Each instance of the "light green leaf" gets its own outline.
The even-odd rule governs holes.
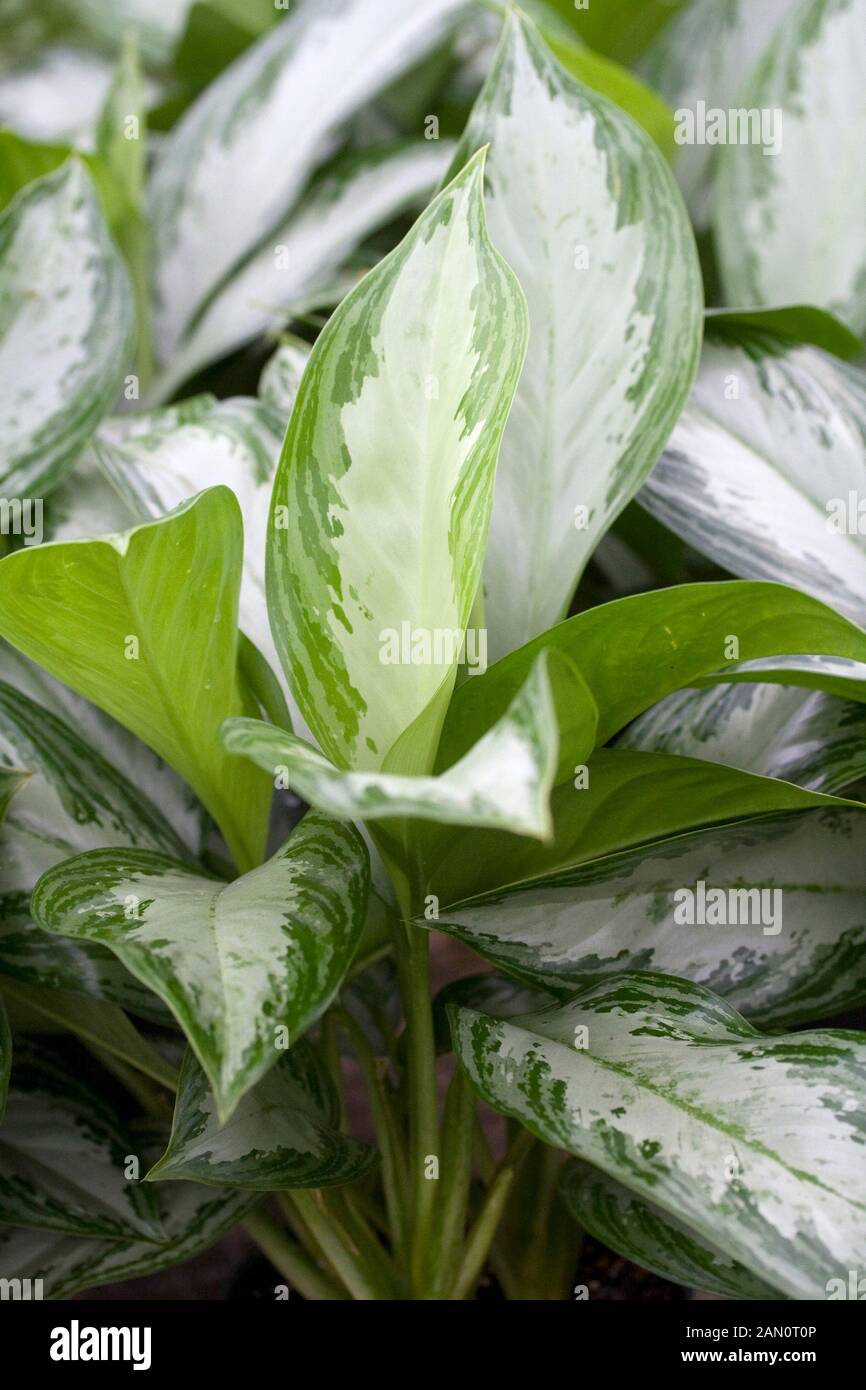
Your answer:
[[[561,1189],[567,1205],[578,1224],[606,1246],[642,1267],[672,1282],[738,1300],[779,1300],[778,1292],[755,1276],[746,1268],[695,1234],[673,1215],[666,1214],[653,1204],[642,1200],[621,1184],[582,1163],[572,1162],[564,1170]]]
[[[718,147],[698,138],[686,139],[691,133],[686,122],[685,112],[697,113],[699,101],[705,110],[728,110],[742,105],[737,98],[744,76],[750,73],[781,20],[797,0],[692,0],[685,9],[666,25],[642,58],[638,71],[683,119],[677,126],[683,132],[678,138],[677,178],[696,225],[703,230],[710,221],[710,201],[717,164]]]
[[[543,1140],[583,1158],[652,1203],[782,1294],[798,1299],[825,1299],[829,1280],[862,1266],[866,1257],[866,1169],[862,1162],[866,1036],[855,1032],[819,1031],[764,1037],[711,992],[675,978],[635,973],[588,985],[563,1006],[501,1022],[464,1008],[451,1010],[455,1051],[486,1103],[518,1119]]]
[[[239,397],[221,401],[204,398],[188,419],[178,420],[174,409],[155,411],[142,418],[135,433],[113,440],[107,432],[97,434],[95,445],[102,470],[137,519],[144,521],[161,517],[197,493],[215,484],[232,489],[243,514],[243,569],[238,610],[240,627],[277,671],[279,664],[268,627],[264,574],[268,506],[282,437],[279,419],[267,406],[254,399]]]
[[[181,862],[147,850],[106,850],[75,857],[51,870],[39,881],[31,902],[34,918],[44,930],[107,944],[128,968],[168,1004],[187,1036],[216,1094],[220,1115],[227,1119],[243,1095],[279,1060],[279,1047],[296,1039],[328,1006],[350,962],[364,923],[369,882],[368,856],[357,831],[310,813],[272,859],[230,884],[205,877]]]
[[[312,0],[300,0],[282,22],[252,46],[213,81],[172,130],[161,149],[151,185],[150,210],[155,232],[157,354],[166,362],[211,295],[252,251],[257,249],[286,216],[314,169],[332,150],[340,127],[374,94],[424,55],[441,37],[464,0],[378,0],[373,7],[365,0],[348,0],[336,10]]]
[[[316,342],[291,416],[273,494],[267,570],[269,616],[283,665],[303,715],[324,751],[340,766],[376,770],[400,734],[426,711],[427,739],[418,738],[416,765],[402,770],[428,772],[480,577],[498,446],[525,350],[526,308],[514,276],[487,240],[482,199],[483,161],[481,154],[434,200],[402,243],[343,301]]]
[[[79,160],[72,159],[55,172],[26,186],[0,216],[0,444],[3,490],[8,496],[37,497],[57,483],[119,392],[134,331],[131,290],[127,273],[105,227],[90,178]]]
[[[161,1240],[162,1231],[150,1192],[136,1179],[127,1178],[124,1169],[136,1151],[131,1138],[113,1112],[97,1094],[62,1070],[48,1053],[29,1045],[17,1047],[6,1112],[0,1136],[0,1219],[2,1223],[117,1240]]]
[[[812,594],[862,623],[866,614],[866,535],[859,503],[866,485],[866,381],[860,372],[810,346],[797,346],[744,327],[739,342],[707,340],[696,385],[662,458],[640,494],[640,502],[679,536],[733,573],[747,577],[783,581]]]
[[[443,175],[453,148],[449,142],[415,142],[344,155],[322,171],[307,190],[299,206],[273,231],[266,244],[251,254],[209,300],[169,357],[151,393],[164,400],[194,373],[260,335],[281,331],[295,309],[300,314],[309,298],[328,288],[344,261],[370,233],[412,207],[424,205]]]
[[[566,21],[574,32],[593,49],[610,56],[622,63],[630,64],[636,61],[661,28],[670,22],[677,8],[689,0],[605,0],[602,5],[585,4],[578,9],[573,0],[545,0],[546,4]]]
[[[10,1227],[0,1228],[0,1277],[42,1279],[46,1298],[67,1299],[79,1290],[103,1284],[111,1284],[154,1272],[179,1263],[205,1250],[241,1219],[261,1199],[260,1194],[226,1189],[218,1190],[191,1182],[154,1185],[152,1192],[165,1233],[164,1243],[106,1241]],[[144,1159],[158,1155],[165,1136],[146,1132],[139,1135],[139,1148]]]
[[[796,298],[833,310],[861,336],[866,330],[866,189],[862,177],[859,132],[866,118],[866,87],[861,79],[866,61],[866,8],[862,0],[803,0],[782,21],[764,55],[738,93],[734,106],[770,112],[776,126],[780,148],[770,158],[763,143],[730,143],[721,151],[714,228],[726,301],[736,304],[784,304]]]
[[[485,605],[494,659],[552,626],[564,616],[580,575],[601,535],[637,490],[660,453],[687,396],[697,366],[703,310],[698,262],[688,219],[670,171],[650,139],[617,108],[568,75],[527,20],[510,15],[496,60],[471,116],[455,160],[456,168],[481,145],[490,142],[485,187],[490,236],[519,277],[529,304],[530,348],[502,446],[484,574]]]
[[[635,969],[677,974],[709,987],[758,1024],[785,1027],[827,1017],[864,1003],[866,992],[866,813],[832,809],[698,831],[561,869],[544,870],[450,906],[441,905],[436,928],[455,936],[486,959],[521,979],[563,993],[591,977]],[[689,904],[699,905],[703,882],[705,895],[707,923],[687,922]]]
[[[866,705],[818,692],[781,686],[732,683],[701,691],[687,690],[672,694],[641,716],[619,738],[616,746],[699,758],[794,783],[817,791],[838,792],[866,775]]]
[[[217,821],[241,870],[262,860],[271,792],[265,779],[238,760],[226,758],[218,743],[218,729],[226,716],[257,712],[238,683],[236,618],[242,554],[242,527],[237,502],[226,487],[208,489],[163,520],[98,540],[47,544],[14,553],[1,562],[0,632],[14,645],[130,728],[185,778]]]
[[[366,821],[406,817],[450,824],[493,827],[549,840],[552,828],[548,802],[557,764],[558,732],[546,657],[541,656],[506,713],[461,760],[441,776],[409,776],[385,773],[341,771],[304,741],[260,720],[228,720],[221,737],[228,751],[249,758],[279,781],[280,776],[306,802],[338,819]]]
[[[302,1039],[291,1048],[256,1086],[244,1096],[230,1120],[221,1128],[207,1078],[190,1050],[187,1054],[181,1073],[171,1138],[166,1152],[147,1174],[147,1181],[174,1179],[267,1191],[296,1188],[318,1188],[352,1182],[366,1172],[375,1158],[375,1150],[339,1131],[339,1104],[332,1081],[309,1044]]]
[[[797,661],[786,654],[794,652],[825,653],[848,660],[848,668],[866,662],[866,634],[821,602],[777,584],[724,582],[686,585],[620,599],[576,615],[522,647],[458,689],[446,716],[436,766],[443,770],[464,754],[505,710],[541,650],[555,650],[572,659],[600,711],[596,743],[603,744],[639,714],[670,693],[717,673],[724,680],[742,664],[770,656],[787,671]],[[563,720],[560,777],[568,775],[580,760]],[[762,666],[750,679],[771,679]],[[844,693],[858,688],[858,681],[850,679]]]

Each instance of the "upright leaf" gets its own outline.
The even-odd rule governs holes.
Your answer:
[[[769,113],[778,127],[778,145],[769,158],[763,141],[731,142],[721,152],[718,194],[715,207],[715,231],[726,301],[736,304],[779,304],[801,299],[834,310],[861,336],[866,330],[866,188],[860,174],[860,135],[866,116],[866,88],[861,78],[866,60],[866,5],[863,0],[803,0],[784,18],[760,62],[739,91],[736,107]]]
[[[107,232],[89,176],[79,160],[73,158],[56,171],[24,187],[0,216],[0,477],[6,496],[38,497],[57,483],[118,393],[131,349],[134,326],[130,284],[124,265]]]
[[[129,969],[165,1000],[185,1032],[215,1092],[221,1120],[227,1119],[243,1095],[280,1059],[280,1048],[295,1040],[327,1007],[352,959],[364,922],[369,881],[367,852],[357,831],[310,813],[271,860],[230,884],[206,877],[181,862],[147,850],[105,850],[71,858],[44,875],[33,894],[32,909],[36,923],[49,932],[105,943]]]
[[[862,1266],[866,1257],[866,1168],[862,1163],[866,1034],[836,1030],[764,1037],[713,993],[672,977],[634,973],[588,985],[563,1006],[509,1020],[495,1020],[468,1009],[451,1009],[455,1051],[485,1102],[518,1119],[541,1138],[582,1158],[669,1214],[779,1292],[798,1299],[826,1298],[828,1280]]]
[[[482,144],[491,143],[485,178],[490,237],[517,273],[529,303],[530,348],[502,446],[484,576],[486,615],[494,659],[549,628],[563,617],[580,575],[601,535],[635,492],[660,453],[687,396],[697,363],[702,321],[702,293],[691,229],[671,173],[653,142],[616,107],[572,78],[557,62],[529,21],[510,15],[496,60],[471,116],[455,160],[456,168]]]
[[[274,488],[268,548],[267,585],[272,630],[286,673],[304,717],[326,753],[339,765],[376,770],[400,734],[426,710],[431,716],[413,771],[429,771],[438,723],[449,695],[480,577],[497,451],[525,349],[526,307],[514,277],[487,240],[482,200],[483,160],[479,154],[431,204],[402,243],[343,301],[314,346],[290,421]]]
[[[242,556],[242,528],[237,502],[226,487],[208,489],[163,520],[99,540],[48,544],[16,552],[3,560],[0,572],[0,632],[14,645],[126,725],[172,765],[192,785],[221,828],[241,869],[261,861],[271,792],[264,778],[240,761],[225,757],[218,742],[219,725],[231,714],[253,713],[252,701],[240,688],[237,672],[237,608]]]

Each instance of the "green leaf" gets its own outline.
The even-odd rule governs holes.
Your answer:
[[[414,771],[427,772],[479,582],[497,451],[525,349],[526,321],[524,299],[511,272],[487,240],[482,199],[483,155],[479,155],[431,204],[405,239],[338,307],[313,349],[289,424],[273,493],[267,569],[269,610],[275,641],[301,711],[324,751],[340,766],[377,769],[400,734],[426,711],[427,739],[419,737]],[[420,641],[414,656],[405,650]]]
[[[850,360],[862,354],[863,346],[859,338],[840,320],[826,310],[807,304],[792,304],[781,307],[758,309],[708,309],[705,316],[706,330],[715,340],[732,339],[736,344],[743,339],[743,330],[760,330],[772,337],[795,344],[815,346],[843,360]]]
[[[634,62],[658,32],[670,22],[677,8],[689,0],[604,0],[603,4],[586,4],[578,8],[572,0],[545,0],[551,9],[565,20],[581,39],[597,50],[627,64]]]
[[[546,844],[492,830],[462,830],[430,823],[419,827],[418,838],[429,889],[443,904],[453,904],[475,895],[537,878],[643,845],[650,846],[693,830],[785,811],[861,804],[691,758],[622,749],[601,749],[576,769],[574,778],[557,786],[550,799],[555,824],[551,841]]]
[[[47,544],[16,552],[1,562],[0,631],[10,642],[130,728],[185,778],[217,821],[241,870],[262,860],[271,792],[265,780],[242,762],[225,757],[218,742],[218,728],[228,715],[255,712],[251,699],[240,690],[236,669],[237,638],[236,619],[242,552],[242,527],[237,502],[226,487],[213,487],[162,520],[98,540]]]
[[[135,432],[113,439],[107,429],[96,436],[95,445],[102,470],[137,519],[144,521],[159,518],[208,487],[216,484],[233,490],[243,517],[243,567],[238,610],[240,627],[277,670],[279,665],[268,627],[264,572],[268,508],[282,437],[280,422],[270,408],[253,399],[240,397],[219,401],[204,396],[189,415],[178,420],[176,409],[158,410],[139,418]]]
[[[557,869],[542,869],[449,906],[441,905],[435,925],[518,978],[563,994],[589,977],[636,969],[677,974],[709,987],[761,1026],[789,1026],[826,1018],[866,1000],[866,917],[864,913],[866,817],[863,812],[831,809],[697,831]],[[698,902],[703,882],[707,902],[722,903],[722,910],[707,908],[707,924],[686,922],[689,902]]]
[[[699,688],[724,682],[737,683],[770,683],[814,689],[862,703],[866,700],[866,664],[840,657],[798,655],[786,657],[772,657],[733,664],[724,671],[711,674],[694,682]]]
[[[191,1051],[187,1054],[181,1073],[171,1138],[166,1152],[147,1174],[147,1181],[174,1179],[267,1191],[297,1188],[317,1188],[353,1182],[370,1168],[376,1151],[339,1131],[339,1102],[332,1082],[309,1044],[302,1040],[294,1045],[253,1089],[246,1093],[230,1120],[221,1128],[207,1079]]]
[[[326,166],[307,189],[301,202],[268,238],[267,243],[237,266],[227,281],[217,289],[168,358],[151,394],[165,400],[194,373],[257,337],[282,330],[294,311],[301,313],[307,301],[330,286],[339,267],[371,232],[412,208],[424,206],[445,171],[453,147],[447,142],[412,142],[349,153]]]
[[[105,943],[128,968],[168,1004],[187,1036],[214,1089],[221,1117],[228,1118],[243,1095],[279,1060],[282,1034],[293,1042],[327,1007],[350,963],[364,923],[369,882],[367,852],[356,830],[310,813],[268,862],[230,884],[203,876],[184,863],[147,850],[106,850],[75,857],[49,871],[39,882],[31,900],[35,920],[44,930]]]
[[[17,1047],[5,1118],[0,1136],[0,1222],[114,1240],[159,1240],[163,1235],[150,1192],[125,1174],[125,1167],[136,1152],[133,1141],[111,1109],[94,1092],[61,1069],[46,1051],[23,1045]]]
[[[160,67],[168,65],[182,31],[191,0],[61,0],[74,14],[76,22],[82,25],[99,45],[114,48],[120,45],[125,35],[133,31],[148,63]]]
[[[12,1054],[12,1037],[7,1015],[2,996],[0,996],[0,1123],[2,1123],[6,1109]]]
[[[698,380],[662,458],[640,494],[640,502],[675,533],[733,573],[746,577],[783,581],[816,596],[861,623],[866,615],[866,538],[858,505],[866,476],[866,382],[860,372],[812,347],[798,346],[744,327],[738,341],[707,339]]]
[[[776,685],[736,684],[719,685],[702,691],[688,690],[671,695],[641,716],[618,738],[617,747],[663,752],[703,759],[827,792],[838,792],[866,775],[866,705],[822,693]]]
[[[580,575],[601,535],[638,489],[662,449],[686,399],[697,365],[702,326],[702,292],[693,236],[673,176],[653,143],[616,107],[576,81],[556,62],[532,24],[512,13],[491,72],[473,110],[454,163],[457,168],[481,145],[490,142],[485,188],[490,237],[519,276],[529,304],[530,348],[502,445],[484,574],[486,620],[494,659],[545,630],[564,616]]]
[[[331,150],[337,131],[369,98],[418,59],[440,38],[464,0],[380,0],[372,7],[364,0],[348,0],[336,11],[313,0],[302,0],[273,30],[250,47],[206,88],[165,139],[151,182],[150,210],[155,232],[155,289],[158,356],[167,362],[213,293],[251,252],[258,248],[287,214],[315,168]]]
[[[159,1184],[151,1189],[165,1233],[164,1243],[106,1241],[10,1227],[0,1228],[0,1277],[43,1279],[45,1297],[65,1300],[81,1289],[119,1282],[173,1266],[205,1250],[240,1220],[261,1199],[260,1194],[227,1189],[219,1190],[193,1183]],[[138,1144],[143,1157],[157,1156],[165,1136],[143,1133]]]
[[[866,1036],[854,1032],[818,1031],[765,1037],[709,991],[675,978],[636,973],[588,985],[563,1006],[502,1022],[459,1007],[451,1012],[455,1051],[483,1099],[495,1109],[518,1119],[543,1140],[577,1155],[651,1202],[779,1292],[797,1299],[823,1299],[829,1278],[862,1266],[866,1255],[866,1170],[862,1162]]]
[[[866,56],[866,28],[861,0],[805,0],[782,21],[764,55],[738,93],[737,107],[775,112],[782,148],[769,159],[761,143],[731,143],[721,152],[714,229],[726,301],[747,304],[779,304],[799,298],[834,311],[860,335],[866,332],[866,195],[858,175],[860,155],[857,133],[866,117],[866,91],[861,77]],[[833,160],[827,159],[824,150],[833,147]]]
[[[502,719],[456,764],[441,776],[409,776],[385,773],[341,771],[307,743],[259,720],[228,720],[221,735],[227,751],[247,757],[316,808],[342,820],[373,820],[407,817],[455,825],[488,826],[548,840],[552,829],[548,802],[557,763],[558,733],[546,656],[541,656]]]
[[[737,97],[745,75],[750,73],[784,15],[794,6],[794,0],[704,0],[690,0],[685,9],[667,24],[641,59],[639,73],[678,113],[697,112],[700,101],[706,110],[728,110],[744,105]],[[685,141],[685,136],[691,133],[684,121],[679,122],[677,177],[696,225],[702,230],[709,224],[713,188],[718,167],[718,147],[696,139]]]
[[[90,179],[81,163],[73,158],[58,170],[26,186],[0,216],[0,446],[3,488],[8,496],[38,497],[57,483],[120,390],[134,330],[131,292],[127,273],[105,227]]]
[[[779,1300],[778,1292],[755,1276],[744,1266],[723,1253],[688,1229],[675,1215],[666,1215],[656,1206],[639,1198],[620,1183],[579,1162],[572,1162],[564,1170],[561,1189],[567,1205],[578,1224],[609,1248],[642,1267],[672,1282],[738,1300]]]
[[[866,634],[821,602],[777,584],[721,582],[686,585],[620,599],[576,615],[522,647],[458,689],[445,718],[436,766],[443,770],[466,752],[505,710],[541,650],[556,650],[573,660],[600,712],[596,744],[603,744],[639,714],[670,693],[707,677],[729,662],[732,673],[743,663],[766,657],[786,658],[792,652],[824,653],[866,664]],[[563,725],[560,777],[568,775],[580,760]],[[737,666],[730,658],[732,637],[736,639]],[[762,666],[750,679],[769,679]],[[853,678],[844,689],[848,693],[858,685]],[[776,663],[789,669],[792,660]],[[724,668],[718,679],[730,678]]]

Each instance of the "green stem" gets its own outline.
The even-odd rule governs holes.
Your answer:
[[[243,1223],[244,1227],[271,1261],[274,1266],[304,1298],[316,1301],[329,1300],[342,1300],[345,1296],[336,1283],[316,1267],[307,1255],[282,1227],[263,1211],[257,1210],[248,1214]]]
[[[338,1224],[331,1213],[325,1209],[321,1191],[294,1190],[283,1194],[297,1209],[329,1263],[356,1301],[373,1301],[388,1297],[390,1291],[383,1288],[375,1273],[366,1268],[347,1231]]]
[[[490,1186],[467,1238],[459,1271],[451,1292],[451,1300],[466,1299],[476,1285],[487,1258],[520,1164],[533,1143],[533,1136],[524,1129],[509,1149]]]
[[[472,1170],[472,1156],[474,1129],[475,1091],[459,1064],[453,1075],[446,1099],[442,1129],[442,1154],[440,1176],[437,1195],[435,1227],[429,1253],[429,1277],[434,1296],[442,1297],[455,1278],[466,1226]]]
[[[413,1245],[412,1258],[413,1280],[420,1295],[424,1293],[423,1265],[435,1198],[435,1179],[425,1176],[429,1157],[439,1157],[439,1133],[436,1080],[436,1061],[429,966],[429,943],[427,934],[407,921],[397,927],[397,953],[406,1019],[409,1097],[410,1143],[410,1167],[413,1198]]]

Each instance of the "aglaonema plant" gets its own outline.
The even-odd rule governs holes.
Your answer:
[[[342,87],[327,118],[297,85],[309,25],[341,73],[363,32],[370,51],[359,106],[424,56],[458,8],[348,5],[348,34],[302,11],[225,68],[165,138],[150,184],[154,297],[143,309],[140,189],[102,122],[102,155],[36,168],[0,219],[0,355],[12,382],[4,487],[48,493],[44,530],[0,561],[0,896],[0,1276],[41,1281],[50,1298],[177,1265],[242,1222],[291,1292],[312,1300],[470,1299],[492,1282],[508,1300],[583,1298],[582,1231],[670,1281],[736,1299],[814,1299],[866,1262],[866,1180],[862,1160],[866,1035],[825,1024],[866,999],[863,778],[866,774],[866,561],[860,532],[828,524],[829,501],[859,488],[866,459],[866,385],[858,367],[858,281],[812,291],[822,307],[790,306],[758,258],[743,289],[724,236],[722,268],[752,308],[707,311],[692,224],[660,142],[591,85],[582,49],[510,12],[461,136],[444,158],[403,148],[333,166],[301,194],[324,135],[351,112]],[[198,368],[261,332],[262,236],[266,226],[333,275],[345,257],[314,232],[355,196],[368,230],[428,186],[433,164],[440,186],[404,237],[343,295],[312,344],[290,339],[266,367],[257,397],[171,396]],[[268,196],[189,266],[191,228],[225,193],[207,180],[214,125],[230,177],[255,177],[248,156],[292,92],[309,119],[293,163],[274,164]],[[717,564],[711,577],[583,601],[592,577],[616,569],[616,543],[663,569],[677,536]],[[449,938],[477,957],[478,971],[433,989],[430,954]],[[674,87],[687,17],[658,38],[645,66]],[[107,416],[124,383],[146,377],[148,408]],[[106,188],[125,176],[125,235],[106,225]],[[846,5],[816,4],[807,42],[846,19]],[[347,1057],[364,1078],[366,1129],[349,1110]],[[718,207],[748,175],[726,150]],[[135,84],[129,50],[105,112]],[[688,164],[694,198],[717,172]],[[806,42],[794,16],[778,43]],[[284,73],[251,105],[264,71]]]

